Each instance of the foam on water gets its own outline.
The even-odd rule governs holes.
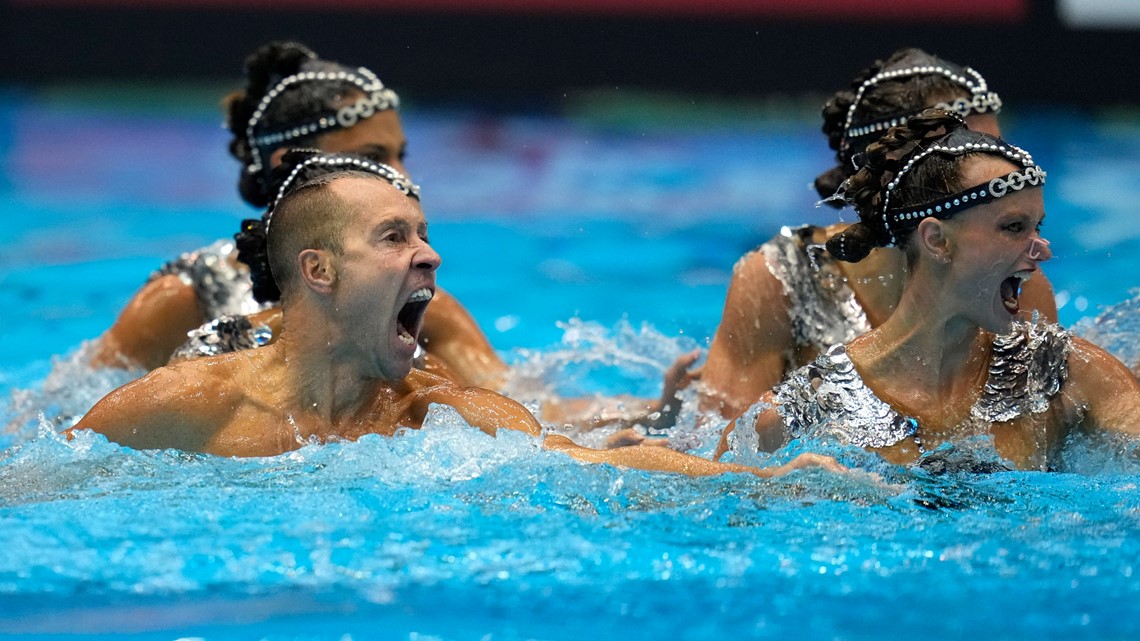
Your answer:
[[[109,634],[141,625],[143,630],[211,631],[209,627],[255,621],[264,634],[289,632],[290,619],[340,622],[338,630],[380,639],[371,625],[391,620],[395,630],[450,638],[565,638],[584,633],[696,639],[712,633],[775,639],[797,630],[813,636],[872,637],[846,632],[865,624],[879,638],[907,638],[929,624],[928,611],[947,607],[957,613],[949,629],[986,634],[1077,638],[1094,629],[1109,636],[1139,631],[1134,620],[1113,611],[1140,596],[1133,574],[1139,550],[1140,510],[1135,477],[1026,473],[930,475],[923,470],[880,466],[881,478],[807,471],[770,482],[742,474],[699,480],[589,465],[541,449],[537,439],[505,430],[495,439],[465,425],[453,411],[437,408],[420,431],[307,447],[273,458],[235,459],[121,448],[87,432],[67,443],[50,429],[6,452],[0,466],[0,512],[6,524],[0,555],[0,631],[61,632],[82,620]],[[99,617],[126,604],[157,612],[155,622],[138,624]],[[1016,580],[1021,607],[1050,606],[1013,624],[1007,617],[1009,581]],[[439,619],[441,606],[465,625]],[[790,458],[805,443],[775,455]],[[893,630],[877,627],[890,617]]]

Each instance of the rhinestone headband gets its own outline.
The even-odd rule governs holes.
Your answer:
[[[1045,183],[1046,173],[1026,151],[997,139],[965,129],[960,129],[940,139],[928,147],[919,147],[887,185],[880,211],[884,227],[890,236],[890,246],[897,243],[896,231],[913,226],[923,218],[930,216],[945,219],[968,208],[987,203],[1028,186],[1039,186]],[[950,156],[959,156],[970,153],[982,153],[1006,158],[1022,168],[1002,177],[996,178],[958,193],[919,205],[896,208],[890,207],[890,197],[906,176],[915,166],[935,152]]]
[[[305,170],[314,166],[326,168],[326,173],[334,173],[340,171],[361,171],[378,176],[409,197],[418,200],[420,199],[420,187],[398,171],[386,164],[374,162],[365,158],[348,155],[324,155],[316,155],[306,159],[291,170],[279,189],[274,201],[266,213],[264,220],[267,235],[273,213],[280,202]]]
[[[375,74],[366,68],[360,67],[354,71],[312,71],[302,72],[286,77],[266,93],[251,116],[246,127],[246,136],[254,152],[252,162],[246,170],[250,173],[259,173],[263,167],[262,151],[268,146],[277,146],[286,141],[334,128],[349,128],[381,111],[398,108],[400,99],[393,90],[385,87]],[[307,82],[340,82],[349,83],[360,89],[365,94],[354,103],[329,112],[311,121],[281,131],[254,136],[254,132],[269,106],[286,90],[295,85]]]
[[[939,103],[933,107],[957,113],[964,118],[972,114],[999,113],[1003,103],[998,95],[990,90],[982,74],[968,67],[957,69],[942,65],[921,65],[881,72],[864,82],[857,90],[853,101],[847,112],[840,148],[845,151],[850,147],[853,140],[885,131],[894,126],[904,124],[909,117],[916,115],[919,111],[901,113],[879,120],[853,126],[854,116],[867,90],[884,81],[916,76],[941,75],[970,92],[971,98],[958,98],[951,102]]]

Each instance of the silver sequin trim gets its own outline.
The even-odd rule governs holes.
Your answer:
[[[886,447],[912,436],[919,426],[915,419],[901,415],[880,399],[864,384],[841,344],[830,348],[813,362],[797,370],[775,389],[777,409],[789,434],[796,438],[830,436],[844,443],[862,447]],[[971,409],[971,419],[987,424],[1010,421],[1021,416],[1044,412],[1067,378],[1071,335],[1058,325],[1017,324],[1011,333],[995,338],[988,378],[982,395]]]
[[[246,315],[254,313],[267,307],[256,302],[252,296],[252,284],[247,270],[231,258],[237,251],[232,241],[219,240],[211,245],[182,255],[177,259],[166,264],[152,275],[150,280],[171,274],[177,275],[185,283],[194,288],[201,310],[206,318],[216,318],[226,315]]]
[[[797,346],[811,346],[821,351],[832,345],[848,342],[869,331],[871,327],[861,306],[845,280],[836,262],[822,245],[811,242],[813,232],[816,228],[805,226],[794,228],[784,227],[778,236],[760,247],[771,273],[780,281],[789,300],[789,319]]]
[[[254,326],[247,316],[234,316],[226,315],[218,318],[188,332],[188,340],[176,349],[171,359],[173,361],[187,360],[218,355],[265,346],[273,339],[272,330],[266,325]],[[426,353],[421,344],[417,344],[413,359],[414,366],[423,369]]]
[[[188,333],[188,340],[173,353],[172,360],[186,360],[229,353],[264,346],[272,337],[272,332],[268,326],[253,326],[247,316],[222,316]]]

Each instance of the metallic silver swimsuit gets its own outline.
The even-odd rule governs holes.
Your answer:
[[[234,256],[236,249],[232,241],[220,240],[210,245],[184,254],[175,260],[165,264],[151,276],[150,281],[171,274],[176,275],[186,284],[194,289],[201,309],[206,318],[216,318],[226,315],[247,315],[263,310],[268,306],[257,303],[252,296],[252,283],[244,266],[235,267]]]
[[[266,325],[254,326],[248,316],[232,316],[227,315],[218,318],[188,332],[188,340],[175,350],[171,360],[186,360],[222,354],[261,347],[269,343],[272,338],[272,330]],[[413,359],[414,365],[423,368],[425,352],[421,344],[417,344]]]
[[[872,329],[863,309],[845,280],[834,259],[826,251],[823,245],[813,242],[813,234],[819,227],[804,226],[795,228],[783,227],[779,235],[760,247],[770,271],[781,283],[790,303],[788,312],[796,347],[810,346],[822,351],[832,345],[848,342]]]
[[[272,337],[272,330],[266,325],[254,327],[248,316],[239,316],[225,315],[188,332],[188,340],[176,349],[172,356],[172,360],[186,360],[208,356],[212,356],[265,346]]]
[[[797,370],[775,389],[776,408],[789,434],[794,438],[806,436],[837,438],[840,442],[861,447],[886,447],[914,435],[918,428],[918,420],[899,414],[864,384],[842,345],[834,345],[813,362]],[[1071,335],[1058,325],[1016,323],[1012,332],[995,338],[988,376],[982,395],[971,409],[971,417],[966,420],[980,430],[993,423],[1006,422],[1025,415],[1042,413],[1048,409],[1051,398],[1057,394],[1068,375],[1067,364]]]

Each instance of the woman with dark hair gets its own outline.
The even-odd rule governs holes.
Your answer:
[[[406,175],[403,160],[407,144],[396,109],[400,105],[397,95],[365,67],[353,68],[322,59],[302,44],[273,42],[261,47],[245,61],[247,87],[225,98],[227,125],[233,135],[228,150],[242,164],[238,188],[244,200],[256,207],[266,207],[276,194],[272,174],[287,149],[302,146],[315,147],[324,151],[363,154]],[[210,246],[185,254],[159,269],[129,303],[102,339],[92,362],[97,365],[154,368],[166,363],[174,350],[186,340],[187,332],[218,317],[266,312],[257,318],[269,333],[261,338],[270,340],[278,315],[268,309],[277,300],[272,291],[253,289],[234,242],[221,240]],[[420,339],[470,385],[496,379],[505,367],[467,311],[452,297],[439,290]],[[257,234],[255,220],[245,233]]]
[[[846,342],[883,323],[896,309],[907,275],[905,257],[895,249],[877,248],[862,262],[853,264],[839,263],[823,246],[826,238],[845,229],[844,224],[824,228],[813,226],[782,229],[781,234],[739,260],[734,269],[721,320],[700,375],[703,410],[717,410],[725,419],[737,415],[794,369],[812,360],[819,352],[832,344]],[[962,116],[971,129],[999,136],[997,116],[1002,103],[979,73],[915,49],[903,49],[858,74],[849,89],[838,92],[823,108],[823,131],[836,155],[836,165],[816,178],[816,187],[822,197],[829,198],[854,171],[852,159],[890,127],[929,107],[942,106]],[[1056,320],[1056,306],[1047,279],[1039,278],[1028,284],[1023,297],[1024,307],[1039,311],[1048,321]]]
[[[1140,436],[1140,385],[1127,368],[1104,351],[1050,323],[1020,320],[1022,285],[1040,278],[1039,266],[1052,255],[1039,230],[1045,216],[1041,187],[1047,176],[1028,153],[987,134],[969,130],[959,115],[942,110],[927,110],[865,149],[862,169],[844,182],[840,193],[857,211],[860,221],[828,239],[827,250],[835,259],[859,263],[879,247],[898,246],[907,266],[907,278],[893,313],[875,328],[848,343],[831,346],[812,362],[797,370],[727,429],[719,451],[773,450],[792,438],[811,437],[869,448],[894,463],[911,463],[943,443],[976,436],[990,437],[999,455],[1021,469],[1050,469],[1066,436],[1078,430]]]

